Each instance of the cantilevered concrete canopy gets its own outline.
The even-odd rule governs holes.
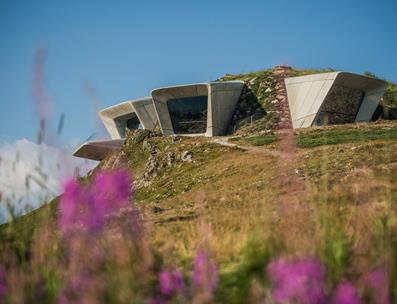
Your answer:
[[[224,135],[230,122],[237,102],[240,96],[244,83],[243,81],[227,81],[223,82],[217,82],[203,83],[184,85],[156,89],[152,91],[153,102],[157,115],[160,126],[164,135],[186,134],[211,136]]]
[[[112,152],[121,148],[122,144],[123,146],[124,139],[116,139],[114,140],[107,140],[89,141],[81,145],[73,154],[74,156],[99,161],[103,159]]]
[[[99,112],[99,115],[101,119],[112,139],[125,138],[125,129],[152,129],[155,127],[157,120],[151,96],[138,99],[131,100],[109,107]]]
[[[285,82],[287,90],[289,107],[293,126],[295,128],[302,128],[314,125],[331,124],[338,124],[365,121],[370,121],[379,103],[380,99],[387,90],[387,83],[381,80],[346,72],[332,72],[296,77],[285,78]]]

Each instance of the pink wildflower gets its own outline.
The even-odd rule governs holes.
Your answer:
[[[208,254],[204,251],[200,250],[197,254],[193,262],[193,282],[195,286],[202,290],[208,295],[212,295],[216,288],[218,283],[218,270],[216,265],[209,258]]]
[[[128,206],[129,199],[132,194],[132,181],[128,172],[124,170],[117,170],[112,172],[100,172],[95,176],[91,185],[87,186],[82,185],[73,180],[66,183],[64,187],[65,191],[61,198],[59,210],[60,211],[59,222],[60,230],[64,233],[72,230],[75,228],[84,228],[92,231],[101,229],[105,223],[106,217],[118,211],[122,208]]]
[[[166,296],[170,296],[174,294],[183,289],[184,286],[182,273],[180,270],[176,270],[171,272],[169,271],[162,271],[159,276],[160,282],[160,293]]]
[[[376,303],[381,304],[386,304],[390,303],[389,294],[389,284],[388,275],[387,271],[383,268],[378,268],[368,273],[365,277],[365,283],[368,288],[372,290],[373,299]]]
[[[59,209],[60,215],[58,221],[59,226],[62,232],[65,232],[75,226],[79,224],[84,224],[81,222],[82,218],[81,213],[85,212],[84,207],[86,208],[87,203],[90,198],[86,190],[74,180],[70,180],[65,184],[64,189],[64,193],[61,198],[59,205]]]
[[[268,269],[267,268],[273,286],[272,293],[273,300],[277,303],[285,303],[289,302],[305,304],[310,304],[325,303],[325,297],[324,289],[325,279],[325,272],[324,268],[319,261],[310,259],[291,261],[281,258],[269,264]]]
[[[361,301],[355,288],[350,282],[344,281],[338,285],[338,286],[334,297],[331,303],[334,304],[361,304]]]
[[[90,293],[95,285],[95,280],[92,275],[91,275],[86,271],[82,271],[82,272],[74,274],[69,280],[64,288],[58,297],[58,304],[63,304],[74,303],[81,304],[85,303],[84,296]]]

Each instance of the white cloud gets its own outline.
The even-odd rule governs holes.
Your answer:
[[[21,214],[41,206],[44,202],[53,198],[61,192],[63,182],[67,179],[75,175],[77,171],[82,175],[95,166],[97,162],[85,160],[73,157],[70,151],[64,151],[59,148],[50,146],[43,144],[38,145],[25,139],[21,139],[11,144],[0,144],[0,223],[7,221],[10,217],[10,206],[16,214]]]

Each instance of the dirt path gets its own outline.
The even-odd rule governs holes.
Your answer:
[[[210,139],[213,142],[225,146],[238,148],[245,151],[259,155],[263,155],[275,157],[276,167],[274,172],[275,176],[274,186],[278,189],[278,195],[274,202],[274,212],[272,216],[274,222],[274,226],[279,228],[278,232],[294,252],[304,251],[309,248],[312,241],[309,236],[312,226],[310,222],[311,218],[310,206],[306,202],[307,189],[306,188],[305,179],[297,175],[296,168],[299,158],[299,152],[296,143],[296,136],[292,128],[292,122],[289,110],[288,99],[284,79],[289,76],[289,69],[283,66],[279,66],[273,72],[276,77],[276,108],[280,118],[276,133],[278,141],[275,149],[268,149],[264,147],[257,147],[246,144],[237,144],[229,142],[230,137],[222,137]]]
[[[310,245],[312,240],[304,236],[310,235],[310,228],[311,214],[310,207],[306,202],[306,190],[305,179],[296,174],[296,166],[298,162],[299,154],[295,141],[295,135],[292,129],[277,130],[278,141],[277,147],[273,150],[262,147],[258,147],[242,144],[236,144],[228,141],[231,137],[222,137],[209,139],[212,142],[224,146],[237,148],[257,155],[263,155],[275,157],[275,161],[277,164],[274,186],[278,189],[279,193],[275,201],[273,219],[275,227],[279,227],[278,231],[288,243],[289,248],[294,248],[295,252],[304,252]]]
[[[220,137],[212,138],[211,137],[210,142],[218,144],[223,146],[237,148],[250,153],[261,154],[268,155],[266,156],[278,157],[282,156],[283,153],[277,150],[273,150],[262,147],[258,147],[247,145],[237,144],[229,142],[229,139],[234,137],[230,137],[224,136],[226,137]]]
[[[278,133],[279,140],[277,148],[281,155],[277,160],[277,175],[276,186],[279,190],[279,194],[275,202],[276,211],[274,220],[276,225],[280,227],[279,231],[285,241],[292,250],[298,254],[305,254],[309,249],[313,240],[310,238],[312,226],[311,220],[312,216],[310,208],[306,200],[307,192],[305,179],[296,174],[296,168],[299,158],[299,153],[296,144],[294,131],[290,130],[280,130]]]

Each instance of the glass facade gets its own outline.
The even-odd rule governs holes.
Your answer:
[[[121,138],[125,138],[126,136],[126,130],[130,130],[143,129],[143,127],[135,113],[130,113],[130,114],[119,117],[115,119],[115,122],[119,133]]]
[[[350,88],[338,85],[334,85],[322,105],[315,121],[313,125],[341,124],[350,123],[354,122],[364,97],[365,93],[358,89]]]
[[[132,118],[128,119],[126,125],[127,125],[127,129],[129,130],[142,129],[142,126],[137,116],[135,114]]]
[[[207,128],[207,116],[208,96],[194,96],[188,97],[168,100],[167,104],[173,128],[175,134],[188,134],[205,133]]]

